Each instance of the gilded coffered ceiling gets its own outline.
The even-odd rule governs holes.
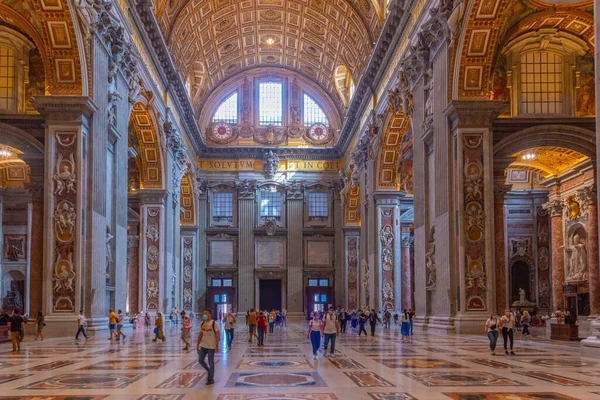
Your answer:
[[[558,175],[565,171],[586,160],[588,157],[576,151],[560,147],[536,147],[517,152],[511,155],[517,159],[509,166],[512,168],[517,168],[530,170],[538,173],[545,178]]]
[[[368,58],[381,27],[381,22],[373,2],[368,0],[192,0],[177,2],[166,0],[157,0],[155,7],[157,18],[177,66],[191,85],[191,96],[196,113],[199,113],[206,97],[225,80],[248,69],[265,66],[285,68],[299,73],[315,82],[328,92],[332,99],[341,109],[343,102],[336,90],[334,75],[338,65],[345,65],[356,81]]]

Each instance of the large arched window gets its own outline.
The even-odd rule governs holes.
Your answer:
[[[564,90],[563,85],[564,75],[563,68],[563,58],[560,54],[544,51],[535,51],[526,53],[520,55],[520,82],[521,86],[520,105],[520,114],[541,114],[552,113],[563,114],[563,94]]]
[[[321,107],[308,95],[304,93],[303,100],[303,124],[309,126],[318,123],[329,125],[327,117]]]
[[[278,82],[261,82],[259,85],[259,125],[270,125],[268,124],[279,126],[283,125],[283,85]]]
[[[221,104],[218,108],[213,117],[213,122],[226,122],[230,124],[236,124],[238,119],[238,92],[236,91],[227,98]]]

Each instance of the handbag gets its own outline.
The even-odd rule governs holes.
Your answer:
[[[491,324],[489,328],[492,330],[496,330],[497,329],[497,325],[495,324],[492,325]]]
[[[156,334],[158,333],[158,328],[154,328],[153,333]]]

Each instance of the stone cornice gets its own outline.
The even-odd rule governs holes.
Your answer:
[[[448,105],[443,112],[450,120],[452,128],[463,127],[491,127],[493,122],[504,108],[502,101],[496,100],[490,100],[486,101],[478,100],[453,100]]]
[[[138,197],[140,205],[159,204],[164,206],[166,199],[168,195],[168,191],[164,189],[142,189],[133,194],[129,195],[132,197]]]
[[[34,96],[32,99],[33,106],[45,117],[46,121],[50,121],[64,123],[77,123],[82,122],[82,119],[89,119],[98,108],[91,98],[87,96],[64,96],[51,95],[47,96]]]

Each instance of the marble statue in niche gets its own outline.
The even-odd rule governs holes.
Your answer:
[[[595,98],[595,84],[594,61],[592,56],[587,55],[579,58],[578,67],[579,72],[578,83],[576,91],[576,96],[577,116],[581,117],[588,116],[592,116],[596,115]]]
[[[343,185],[342,189],[340,191],[340,195],[341,205],[343,206],[346,204],[348,193],[350,189],[350,179],[348,175],[343,168],[339,172],[340,178],[342,179]]]
[[[435,254],[435,229],[433,226],[430,234],[430,238],[425,256],[426,260],[426,287],[429,289],[434,288],[436,284],[436,277]]]
[[[526,292],[523,288],[519,288],[518,292],[519,296],[519,300],[512,303],[512,306],[516,307],[519,306],[532,306],[536,304],[531,302],[526,298]]]
[[[362,263],[364,270],[364,278],[362,284],[365,294],[365,302],[368,307],[370,304],[370,297],[369,282],[370,268],[369,264],[365,261],[363,259]]]
[[[108,226],[106,229],[106,284],[110,283],[111,273],[111,266],[114,260],[113,260],[111,240],[112,240],[114,236],[110,233],[110,229]]]
[[[572,237],[568,239],[568,243],[565,249],[567,253],[567,260],[566,281],[584,281],[588,279],[588,260],[585,239],[581,237],[577,230]]]

